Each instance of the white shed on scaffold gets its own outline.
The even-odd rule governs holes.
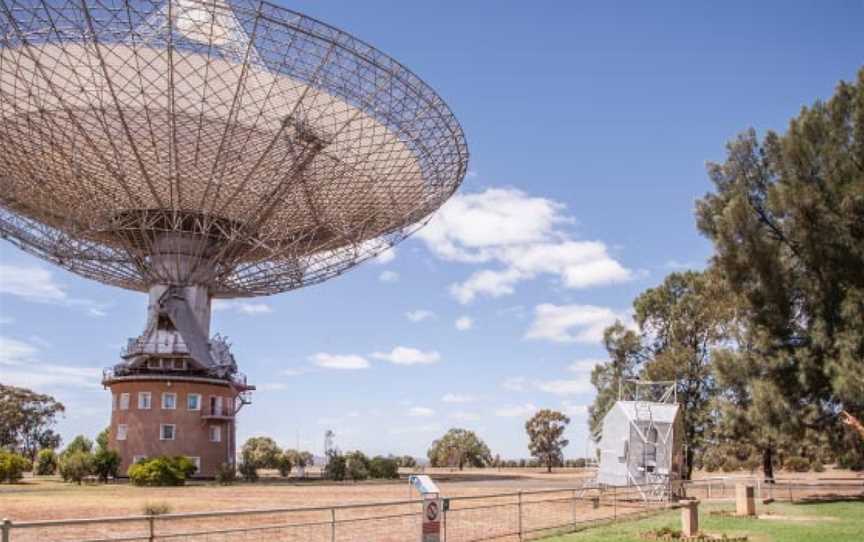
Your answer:
[[[602,436],[599,443],[600,459],[597,480],[599,484],[614,486],[629,486],[651,484],[664,485],[667,489],[662,491],[664,497],[682,478],[684,459],[682,408],[676,403],[618,400],[605,416],[602,425]]]

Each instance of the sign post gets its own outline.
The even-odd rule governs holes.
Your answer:
[[[409,477],[409,484],[421,494],[422,498],[422,520],[420,538],[420,542],[441,542],[441,532],[442,518],[444,511],[444,503],[440,496],[440,491],[435,483],[426,475],[413,475]]]

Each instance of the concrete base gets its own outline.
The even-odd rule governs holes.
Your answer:
[[[697,536],[699,532],[698,509],[699,500],[690,500],[682,503],[682,514],[681,518],[682,526],[682,536],[687,537],[693,537]]]
[[[756,515],[755,504],[755,494],[753,486],[741,483],[736,485],[736,515],[751,517]]]

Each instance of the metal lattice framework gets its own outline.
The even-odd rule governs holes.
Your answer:
[[[204,285],[214,297],[264,296],[328,279],[400,241],[417,228],[456,190],[467,169],[467,149],[463,132],[446,104],[422,81],[397,62],[367,44],[321,22],[266,2],[209,0],[0,0],[0,234],[21,247],[85,277],[143,292],[154,284]]]

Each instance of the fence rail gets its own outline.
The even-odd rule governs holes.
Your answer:
[[[157,515],[14,522],[5,519],[0,526],[0,542],[257,542],[263,539],[274,542],[401,542],[418,539],[421,526],[421,500],[407,500],[322,507],[280,508],[179,513]],[[654,486],[632,486],[628,487],[591,487],[507,492],[449,498],[442,520],[443,542],[518,542],[550,534],[652,513],[666,507],[666,503],[646,501],[643,497]],[[725,477],[686,482],[684,488],[688,496],[713,500],[733,497],[735,484],[743,482],[755,485],[758,499],[797,500],[809,496],[864,496],[864,480],[836,481],[765,483],[756,478]]]
[[[755,498],[761,500],[771,499],[794,502],[798,500],[817,498],[864,496],[864,480],[856,478],[809,480],[787,480],[768,483],[760,477],[714,477],[685,482],[684,486],[688,496],[706,500],[731,499],[735,497],[735,486],[742,483],[753,486],[755,490]]]
[[[3,542],[226,542],[269,540],[283,542],[402,542],[419,538],[421,523],[421,500],[396,501],[321,507],[283,508],[163,514],[158,515],[13,522],[5,519],[0,527]],[[518,541],[530,539],[542,533],[574,529],[591,523],[612,521],[659,508],[661,503],[646,504],[642,501],[638,488],[570,488],[562,489],[498,493],[450,498],[442,520],[443,542]]]

